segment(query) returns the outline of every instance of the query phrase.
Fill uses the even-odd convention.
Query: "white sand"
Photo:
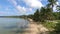
[[[28,27],[29,28],[24,29],[27,31],[23,34],[39,34],[43,32],[43,34],[48,34],[44,32],[49,31],[48,29],[41,24],[39,24],[39,25],[32,21],[34,20],[30,19],[31,22],[30,23]]]

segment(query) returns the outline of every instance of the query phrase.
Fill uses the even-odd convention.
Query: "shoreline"
[[[24,29],[27,31],[23,34],[39,34],[43,33],[44,34],[48,34],[48,32],[49,30],[41,24],[35,24],[38,22],[34,22],[32,19],[28,18],[28,19],[30,23],[28,26],[28,28]]]

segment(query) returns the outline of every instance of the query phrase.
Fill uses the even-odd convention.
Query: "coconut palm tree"
[[[53,10],[54,5],[56,5],[56,2],[59,0],[48,0],[48,2],[47,6],[52,8],[52,12]]]
[[[53,15],[52,10],[53,9],[49,8],[42,7],[40,11],[40,19],[43,20],[53,20]]]

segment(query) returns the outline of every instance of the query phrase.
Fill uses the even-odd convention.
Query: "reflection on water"
[[[28,21],[20,18],[0,18],[0,34],[16,34],[24,32],[24,29],[27,28],[28,24]]]

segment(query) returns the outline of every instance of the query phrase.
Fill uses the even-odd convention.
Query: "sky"
[[[16,16],[23,15],[33,14],[36,10],[36,9],[40,9],[40,8],[45,6],[47,4],[47,0],[0,0],[0,16],[14,16],[12,15]],[[54,9],[55,11],[55,6]],[[57,3],[58,5],[58,2]]]

